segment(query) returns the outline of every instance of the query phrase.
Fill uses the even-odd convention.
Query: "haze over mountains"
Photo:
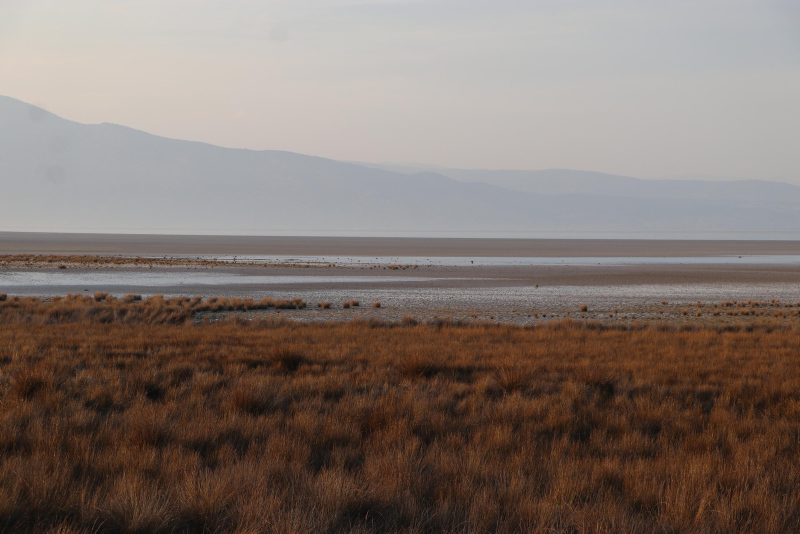
[[[495,171],[417,168],[348,163],[287,152],[228,149],[200,143],[168,139],[112,124],[86,125],[69,121],[9,97],[0,98],[0,230],[78,230],[112,232],[227,233],[405,234],[434,233],[521,235],[624,233],[652,234],[741,233],[797,233],[800,228],[800,186],[762,181],[721,182],[646,180],[581,171]]]

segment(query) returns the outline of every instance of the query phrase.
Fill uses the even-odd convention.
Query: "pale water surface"
[[[25,296],[49,296],[102,291],[121,296],[128,293],[178,295],[301,298],[312,304],[322,300],[337,303],[358,299],[366,305],[353,313],[393,317],[403,315],[479,315],[503,317],[509,314],[522,314],[547,311],[573,311],[585,304],[595,311],[656,309],[665,301],[671,306],[687,306],[696,302],[715,303],[727,300],[779,300],[786,302],[800,302],[800,284],[774,282],[602,285],[551,285],[536,287],[520,280],[505,282],[503,278],[479,278],[426,276],[419,270],[398,271],[389,276],[374,274],[352,274],[266,275],[247,269],[227,270],[167,268],[155,269],[56,270],[52,269],[0,270],[0,293]],[[698,265],[773,265],[800,266],[800,256],[772,256],[657,258],[435,258],[304,257],[248,256],[235,258],[235,262],[359,265],[382,265],[491,266]],[[372,310],[368,305],[376,301],[383,303],[380,311]],[[214,258],[234,262],[234,256]]]
[[[340,256],[254,256],[181,256],[234,263],[290,264],[307,265],[334,264],[344,266],[384,265],[457,266],[625,266],[650,265],[800,265],[800,255],[764,255],[677,257],[672,256],[658,257],[425,257],[403,256],[394,257]]]

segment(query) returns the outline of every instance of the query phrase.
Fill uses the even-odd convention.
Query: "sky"
[[[394,163],[419,163],[459,168],[510,169],[571,168],[648,178],[667,177],[757,178],[800,183],[800,4],[797,0],[385,0],[0,0],[0,93],[35,104],[68,119],[86,123],[113,122],[165,136],[240,148],[285,150],[343,160]]]

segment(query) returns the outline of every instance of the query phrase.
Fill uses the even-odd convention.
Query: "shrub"
[[[413,317],[409,316],[404,316],[401,320],[401,325],[406,326],[417,326],[419,323],[417,319]]]

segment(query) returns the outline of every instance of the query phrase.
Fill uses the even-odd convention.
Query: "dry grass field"
[[[100,295],[45,301],[11,298],[0,301],[0,530],[4,532],[617,532],[797,532],[800,528],[800,332],[797,325],[751,325],[734,327],[620,326],[562,322],[531,328],[482,324],[297,323],[275,320],[198,322],[192,317],[210,303],[184,299],[114,299]],[[222,310],[245,304],[224,301]]]

